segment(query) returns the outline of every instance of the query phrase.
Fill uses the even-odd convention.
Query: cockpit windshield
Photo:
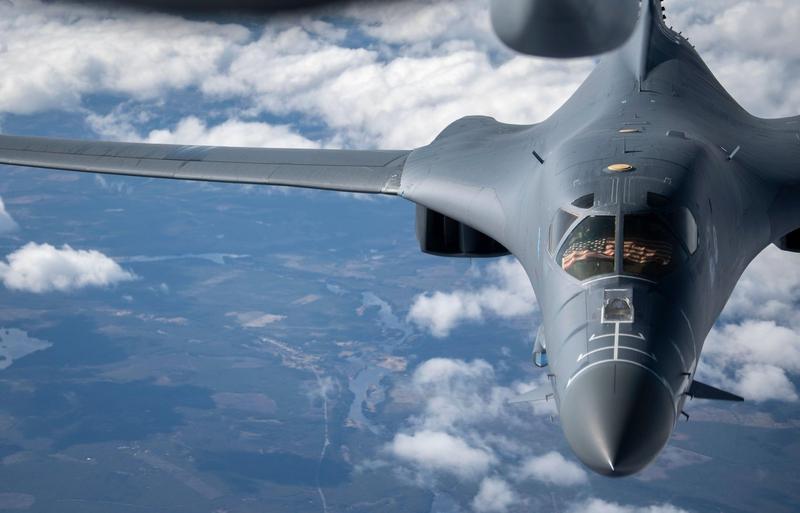
[[[654,212],[623,215],[621,250],[622,263],[615,266],[617,244],[616,237],[617,217],[608,215],[589,216],[580,221],[566,238],[556,256],[557,262],[567,273],[582,281],[598,275],[620,272],[655,280],[669,273],[688,258],[689,253],[697,248],[697,230],[692,215],[686,210],[687,215],[664,217]],[[558,234],[568,223],[559,223],[558,215],[553,228],[558,224]],[[558,239],[551,238],[551,246]]]
[[[623,272],[641,276],[652,279],[658,278],[668,273],[687,258],[687,254],[682,245],[658,215],[651,213],[626,215],[624,219],[623,232]]]
[[[615,245],[615,216],[589,216],[579,223],[565,241],[557,257],[558,262],[565,271],[579,280],[584,280],[596,275],[614,273]]]

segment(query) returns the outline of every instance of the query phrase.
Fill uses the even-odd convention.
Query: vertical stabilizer
[[[679,59],[695,63],[706,69],[705,65],[686,39],[666,26],[664,22],[665,16],[661,0],[642,0],[640,13],[637,25],[631,38],[623,49],[626,59],[631,70],[635,75],[640,85],[644,83],[652,71],[661,64],[672,59]]]

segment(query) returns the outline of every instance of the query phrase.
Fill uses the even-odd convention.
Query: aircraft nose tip
[[[576,377],[568,388],[561,405],[561,419],[566,438],[578,458],[587,466],[599,474],[617,477],[633,474],[642,469],[654,459],[667,442],[673,428],[675,417],[672,398],[664,384],[649,370],[623,362],[607,362],[586,370]]]

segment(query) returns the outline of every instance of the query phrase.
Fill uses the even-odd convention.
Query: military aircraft
[[[451,257],[491,257],[512,254],[521,262],[536,293],[543,319],[534,347],[534,362],[549,369],[549,386],[519,397],[520,401],[552,399],[557,406],[565,436],[577,457],[592,470],[607,476],[628,476],[649,464],[667,443],[689,397],[738,401],[742,398],[693,380],[704,341],[748,263],[770,243],[788,251],[800,251],[800,117],[766,120],[750,115],[725,91],[687,40],[664,24],[660,0],[643,0],[629,32],[627,15],[608,21],[624,32],[622,44],[605,55],[573,96],[547,120],[533,125],[510,125],[477,115],[456,120],[425,147],[396,151],[265,149],[62,140],[0,135],[0,162],[15,165],[150,177],[302,187],[394,195],[415,203],[417,235],[422,252]],[[533,15],[546,0],[507,0],[506,8],[520,10],[515,17],[503,13],[498,0],[492,8],[495,30],[513,47],[531,54],[572,55],[597,53],[619,44],[619,36],[595,37],[577,20],[575,41],[565,42],[524,33],[542,20]],[[574,7],[580,0],[557,0]]]

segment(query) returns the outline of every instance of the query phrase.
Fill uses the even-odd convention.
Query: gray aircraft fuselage
[[[519,259],[530,279],[543,316],[538,343],[547,349],[550,380],[566,438],[578,458],[597,473],[614,476],[630,475],[648,465],[665,446],[678,420],[689,391],[705,339],[748,263],[765,247],[799,226],[796,189],[787,190],[784,182],[797,167],[800,142],[798,119],[763,120],[746,113],[723,89],[687,41],[663,25],[657,0],[644,2],[635,35],[622,47],[606,56],[566,104],[544,122],[530,126],[505,125],[484,117],[467,117],[452,124],[430,145],[411,152],[402,174],[399,195],[466,224],[493,238]]]

